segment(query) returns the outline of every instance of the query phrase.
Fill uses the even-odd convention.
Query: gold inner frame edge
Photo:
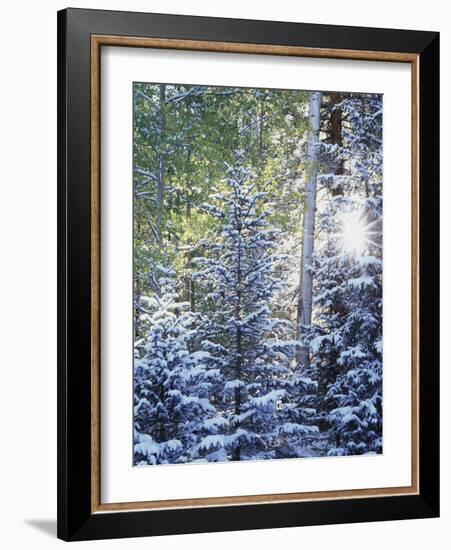
[[[91,35],[91,88],[90,95],[91,117],[91,321],[91,513],[192,508],[330,500],[413,495],[419,494],[419,252],[419,55],[409,53],[368,51],[256,44],[102,35]],[[133,502],[101,503],[100,472],[100,275],[100,205],[101,185],[100,162],[100,88],[101,76],[100,55],[102,46],[129,47],[271,55],[411,63],[411,130],[411,166],[412,170],[411,203],[412,214],[411,229],[412,240],[411,261],[412,288],[411,293],[412,317],[412,386],[411,391],[412,413],[411,425],[412,437],[412,477],[410,486],[307,492],[162,500]]]

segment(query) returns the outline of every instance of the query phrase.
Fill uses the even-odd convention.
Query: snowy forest
[[[133,83],[134,302],[134,466],[376,454],[382,453],[382,95],[368,94],[141,83]]]

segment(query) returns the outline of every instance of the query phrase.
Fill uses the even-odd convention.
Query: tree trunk
[[[234,317],[236,321],[241,321],[242,313],[241,297],[242,281],[242,268],[241,264],[242,260],[241,247],[241,239],[238,244],[236,279],[236,294],[237,294]],[[236,334],[236,353],[235,376],[236,379],[241,381],[242,373],[242,339],[241,328],[237,325]],[[241,390],[238,386],[234,391],[235,406],[234,411],[235,416],[239,416],[241,413]],[[240,461],[241,457],[241,447],[239,443],[233,448],[232,455],[232,461]],[[235,424],[235,429],[239,429],[240,425],[240,421]]]
[[[260,161],[262,160],[263,156],[263,144],[264,122],[264,118],[265,114],[264,105],[264,101],[262,98],[260,101],[260,109],[259,120],[258,131],[259,149],[259,153]]]
[[[315,217],[318,167],[318,153],[321,99],[321,92],[313,92],[310,97],[309,114],[310,128],[307,147],[307,176],[305,206],[303,225],[303,242],[301,262],[298,304],[297,333],[297,339],[301,339],[306,330],[310,327],[312,316],[312,284],[313,280],[312,263],[314,244]],[[309,348],[303,345],[298,352],[298,364],[306,369],[310,366]]]
[[[158,211],[157,226],[158,239],[161,245],[162,241],[162,233],[164,214],[164,194],[165,190],[164,167],[164,147],[163,143],[165,127],[165,111],[166,89],[166,84],[159,84],[159,106],[160,110],[159,129],[159,152],[158,167],[157,198],[157,207]]]
[[[341,147],[343,143],[342,136],[342,124],[343,114],[341,109],[335,107],[342,101],[341,95],[337,93],[332,93],[330,96],[330,101],[332,109],[330,116],[330,143],[338,145]],[[344,161],[339,159],[337,166],[335,167],[334,174],[338,176],[344,174]],[[341,185],[334,185],[331,191],[332,196],[341,195],[343,191]]]
[[[186,297],[186,301],[189,301],[191,311],[195,311],[195,283],[190,271],[193,252],[193,250],[190,246],[186,254],[186,272],[185,279]],[[192,212],[191,195],[191,189],[186,189],[185,194],[185,218],[189,220]],[[191,181],[192,176],[191,155],[191,149],[187,149],[186,169],[186,173],[188,181]]]

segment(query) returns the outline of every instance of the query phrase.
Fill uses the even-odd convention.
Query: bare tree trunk
[[[165,127],[165,111],[166,89],[166,84],[160,84],[159,89],[159,102],[160,110],[159,131],[160,145],[158,165],[157,200],[158,216],[157,227],[158,239],[161,245],[162,241],[162,231],[164,215],[164,194],[165,190],[164,169],[164,149],[163,142]]]
[[[310,128],[307,147],[307,176],[305,206],[303,225],[303,243],[301,260],[300,279],[298,302],[298,311],[296,336],[299,340],[311,324],[312,314],[312,284],[313,280],[312,263],[314,244],[315,217],[318,167],[318,152],[320,117],[321,92],[313,92],[310,97],[309,114]],[[298,353],[298,364],[306,369],[310,366],[309,348],[303,346]]]
[[[329,143],[338,145],[341,147],[343,143],[342,136],[342,129],[343,115],[342,110],[336,107],[342,100],[340,93],[331,93],[330,98],[330,103],[332,108],[330,116],[330,134]],[[335,175],[339,176],[344,174],[344,161],[340,159],[334,171]],[[336,196],[341,195],[343,191],[342,186],[335,183],[331,190],[332,196]]]
[[[194,251],[190,246],[186,253],[186,273],[185,277],[186,299],[190,304],[191,311],[195,311],[195,283],[190,271],[193,253]],[[185,190],[185,216],[187,220],[189,220],[192,212],[191,195],[191,190]],[[191,154],[191,149],[187,149],[187,163],[186,174],[189,182],[192,176]]]
[[[262,98],[260,101],[260,107],[259,120],[258,131],[259,149],[260,161],[262,160],[263,152],[263,144],[264,122],[265,111],[264,106],[264,101]]]

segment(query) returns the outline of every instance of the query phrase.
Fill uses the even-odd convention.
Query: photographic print
[[[439,517],[439,48],[440,36],[437,32],[68,8],[58,12],[58,537],[64,540],[89,540]]]
[[[178,84],[134,82],[133,91],[134,416],[133,462],[134,466],[382,454],[383,450],[382,427],[382,279],[383,97],[379,94],[221,87]]]

